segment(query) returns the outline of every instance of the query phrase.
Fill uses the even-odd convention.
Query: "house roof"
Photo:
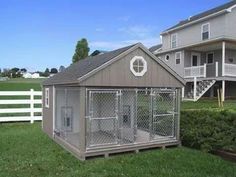
[[[79,78],[87,74],[98,67],[105,63],[124,52],[134,46],[135,45],[129,45],[131,46],[124,47],[113,51],[98,55],[94,56],[90,56],[73,64],[67,68],[62,72],[59,73],[48,79],[43,82],[43,85],[49,85],[59,83],[73,83],[77,81],[78,83],[78,78]]]
[[[221,11],[226,10],[235,5],[236,5],[236,1],[234,0],[231,1],[227,3],[214,8],[204,12],[200,13],[189,18],[181,21],[179,23],[175,25],[170,28],[166,29],[163,33],[165,33],[166,32],[182,26],[183,25],[185,25],[189,23],[200,19],[216,13]]]
[[[139,47],[145,51],[147,53],[159,64],[171,74],[180,82],[184,85],[185,84],[185,80],[175,72],[167,65],[162,61],[160,60],[145,47],[140,43],[139,43],[137,44],[136,44],[125,47],[112,51],[99,55],[94,56],[90,56],[73,64],[63,71],[44,81],[42,85],[48,85],[67,84],[71,84],[78,83],[89,77],[98,71],[102,69],[108,65],[119,59],[123,56],[136,49]]]
[[[159,49],[162,48],[162,44],[158,44],[158,45],[153,46],[149,48],[149,51],[153,53],[154,52]]]

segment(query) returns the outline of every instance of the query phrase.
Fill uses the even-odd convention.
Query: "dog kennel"
[[[120,49],[115,51],[85,59],[71,66],[65,71],[54,76],[43,83],[44,92],[43,97],[44,101],[43,110],[43,130],[57,142],[76,156],[81,159],[91,156],[104,155],[127,151],[137,151],[142,149],[175,145],[179,145],[179,129],[180,91],[184,83],[179,76],[162,63],[145,48],[140,44]],[[117,60],[111,61],[118,56]],[[135,72],[141,75],[136,76]],[[75,78],[74,82],[70,81]],[[107,62],[111,62],[108,66]],[[96,72],[92,73],[95,69]],[[88,73],[92,76],[87,75]]]

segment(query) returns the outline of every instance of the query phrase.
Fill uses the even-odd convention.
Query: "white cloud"
[[[102,28],[96,28],[95,31],[98,32],[103,32],[105,30]]]
[[[118,18],[119,21],[127,22],[132,18],[129,16],[123,16]]]
[[[140,38],[144,38],[151,37],[155,32],[155,28],[154,28],[150,26],[149,26],[135,25],[137,26],[134,26],[119,28],[118,31],[124,33],[129,36],[131,37]]]
[[[154,38],[138,39],[134,39],[119,41],[93,41],[89,42],[89,44],[92,48],[97,49],[113,50],[119,48],[123,47],[137,43],[141,42],[143,44],[147,47],[150,47],[159,43],[160,41],[158,37],[152,37]]]

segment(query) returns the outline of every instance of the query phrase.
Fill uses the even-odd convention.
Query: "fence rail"
[[[236,76],[236,64],[229,64],[225,63],[225,76]]]
[[[187,78],[202,77],[206,77],[206,65],[201,65],[203,66],[186,67],[184,69],[184,77]]]
[[[35,91],[32,89],[29,91],[0,91],[0,122],[10,122],[25,121],[29,121],[32,123],[38,120],[42,120],[42,113],[42,108],[38,108],[34,106],[37,104],[38,105],[42,105],[42,99],[38,96],[42,97],[42,92],[40,91]],[[13,108],[12,109],[13,105],[29,105],[29,109],[28,107],[20,108]],[[21,99],[15,99],[16,96],[20,98],[21,97],[25,97]],[[25,98],[27,95],[30,98]],[[41,114],[41,115],[34,115],[36,114]],[[10,114],[15,114],[13,115],[8,115]],[[14,115],[16,114],[21,114],[19,115]],[[34,97],[37,96],[36,98]]]

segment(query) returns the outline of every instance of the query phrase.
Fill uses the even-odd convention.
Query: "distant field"
[[[0,91],[29,91],[27,90],[33,89],[39,91],[41,90],[41,83],[46,79],[28,79],[19,78],[15,79],[11,79],[7,81],[4,81],[0,82]]]

